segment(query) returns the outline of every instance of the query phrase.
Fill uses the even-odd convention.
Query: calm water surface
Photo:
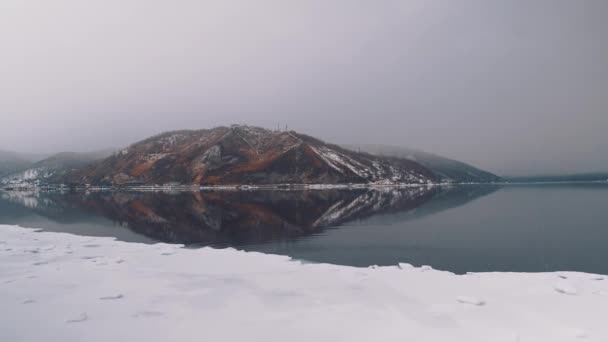
[[[346,190],[150,193],[104,192],[88,193],[0,192],[0,224],[12,224],[91,236],[111,236],[123,241],[152,243],[159,242],[183,243],[192,246],[234,247],[245,250],[287,255],[303,260],[356,266],[389,265],[405,262],[460,273],[486,271],[523,271],[528,272],[569,270],[608,274],[608,184],[492,186],[466,186],[372,190]]]

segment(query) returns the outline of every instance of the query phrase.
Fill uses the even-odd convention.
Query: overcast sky
[[[465,161],[503,175],[608,170],[608,1],[560,0],[445,1],[419,0],[190,0],[115,0],[93,1],[71,0],[1,0],[0,9],[0,149],[33,152],[82,151],[123,146],[161,131],[243,123],[268,127],[285,126],[336,143],[381,143],[414,147]]]

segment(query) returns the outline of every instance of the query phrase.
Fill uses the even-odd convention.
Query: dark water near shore
[[[148,193],[108,192],[77,193],[25,192],[0,192],[0,224],[12,224],[91,236],[111,236],[123,241],[151,243],[160,241],[198,246],[233,247],[244,250],[287,255],[304,260],[357,266],[392,265],[403,262],[456,272],[503,271],[532,272],[565,270],[608,274],[608,184],[562,184],[558,185],[492,186],[469,185],[431,188],[285,191]]]

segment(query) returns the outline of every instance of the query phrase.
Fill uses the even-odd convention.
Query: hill
[[[176,183],[194,185],[282,184],[398,183],[421,184],[436,182],[437,178],[430,170],[414,161],[390,157],[380,157],[365,153],[357,153],[294,131],[276,131],[255,127],[235,125],[201,130],[186,130],[163,133],[136,143],[103,160],[73,172],[60,179],[64,182],[82,184],[111,184],[115,185]]]

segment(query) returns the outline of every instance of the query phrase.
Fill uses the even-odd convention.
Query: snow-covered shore
[[[582,273],[493,273],[458,275],[403,264],[395,267],[358,268],[321,264],[303,264],[286,257],[207,248],[190,250],[167,244],[149,245],[120,242],[107,238],[91,238],[59,233],[49,233],[11,226],[0,226],[0,341],[258,341],[510,341],[608,341],[608,277]]]

